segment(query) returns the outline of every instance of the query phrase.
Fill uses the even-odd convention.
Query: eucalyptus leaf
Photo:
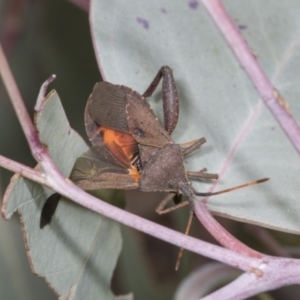
[[[111,277],[122,246],[122,240],[119,227],[117,223],[81,207],[68,200],[61,201],[51,223],[42,230],[38,227],[42,207],[45,201],[53,192],[46,188],[16,174],[9,185],[4,202],[6,206],[5,215],[8,219],[16,211],[20,214],[22,223],[27,251],[33,272],[44,278],[57,295],[64,299],[132,299],[131,295],[116,297],[110,289]],[[43,109],[36,117],[36,124],[41,141],[47,148],[53,160],[64,176],[68,177],[77,158],[89,148],[75,131],[71,129],[56,91],[52,91],[47,97]],[[124,200],[122,193],[111,190],[105,192],[105,198]]]
[[[173,68],[180,96],[180,119],[173,135],[174,141],[181,143],[205,136],[208,142],[196,153],[190,156],[186,162],[186,168],[191,171],[196,171],[206,166],[211,173],[220,172],[220,181],[215,190],[219,190],[266,177],[272,178],[268,182],[233,192],[209,198],[208,207],[214,214],[283,231],[300,233],[300,207],[298,181],[300,174],[300,160],[297,152],[273,116],[265,106],[254,87],[205,9],[196,1],[116,1],[98,1],[92,0],[90,20],[96,54],[103,77],[108,81],[129,86],[143,93],[162,65],[168,65]],[[288,103],[295,119],[300,119],[299,88],[298,80],[300,76],[299,59],[299,21],[300,7],[298,1],[279,2],[254,0],[246,3],[235,0],[223,2],[225,6],[267,74]],[[161,120],[162,118],[161,89],[159,88],[150,101]],[[211,183],[193,182],[195,189],[204,192],[209,190]]]

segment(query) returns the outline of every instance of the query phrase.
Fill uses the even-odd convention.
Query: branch
[[[0,47],[0,73],[16,113],[23,130],[28,143],[30,146],[33,155],[36,160],[39,161],[41,160],[40,156],[38,152],[42,149],[42,145],[38,138],[35,127],[34,126],[27,111],[17,86],[10,69],[1,46]]]
[[[225,247],[232,250],[242,254],[250,256],[254,258],[262,258],[264,255],[250,248],[237,239],[233,236],[223,227],[216,221],[208,210],[206,205],[207,201],[207,198],[195,205],[195,213],[197,217],[202,224],[219,243]]]
[[[48,176],[2,156],[0,156],[0,166],[4,167],[14,172],[18,172],[24,177],[45,185],[78,204],[107,217],[133,228],[170,243],[179,247],[183,247],[188,250],[225,263],[245,271],[248,271],[256,265],[260,265],[260,260],[254,259],[208,243],[172,230],[147,220],[118,208],[96,198],[86,193],[69,180],[57,180],[55,177],[51,176],[52,171],[50,166],[48,170],[49,175]],[[6,204],[4,200],[3,207],[4,209]]]
[[[248,45],[241,36],[239,31],[225,9],[220,0],[202,0],[202,3],[209,13],[220,31],[226,40],[234,54],[249,77],[255,87],[261,96],[264,102],[269,109],[288,137],[300,155],[300,128],[284,104],[284,100],[282,97],[274,87],[267,77],[265,73],[258,63],[255,57],[251,51]]]
[[[202,300],[216,300],[221,299],[226,300],[245,299],[257,294],[284,286],[300,283],[300,261],[295,259],[291,259],[271,257],[267,256],[264,260],[265,264],[262,268],[263,272],[262,274],[255,273],[245,273],[227,285],[211,294],[201,299]]]
[[[41,184],[46,185],[47,181],[44,174],[31,168],[16,162],[5,157],[1,155],[0,156],[0,165],[6,169],[15,173],[17,173],[25,177],[34,181]]]

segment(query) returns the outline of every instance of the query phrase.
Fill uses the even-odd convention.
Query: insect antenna
[[[195,191],[195,195],[205,197],[222,194],[225,193],[236,190],[250,186],[262,183],[267,181],[271,178],[262,178],[264,179],[257,180],[250,182],[237,186],[223,190],[222,190],[215,192],[210,192],[206,193],[198,192]]]

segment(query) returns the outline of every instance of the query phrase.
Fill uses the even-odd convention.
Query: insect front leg
[[[185,201],[177,204],[168,208],[165,208],[166,205],[173,199],[176,194],[177,193],[169,193],[159,204],[156,209],[156,212],[160,215],[165,214],[183,207],[190,205],[190,203],[189,201]]]
[[[202,179],[218,179],[218,174],[212,173],[206,173],[207,169],[205,168],[203,168],[203,169],[196,172],[187,171],[186,173],[189,178]]]
[[[178,94],[175,81],[173,75],[173,70],[168,66],[163,66],[159,71],[148,88],[143,95],[145,98],[150,97],[153,93],[158,85],[162,78],[163,93],[162,94],[163,101],[164,123],[165,130],[170,134],[172,133],[176,126],[178,121],[179,109],[179,103]]]
[[[192,221],[194,214],[194,205],[192,201],[194,200],[190,199],[187,201],[182,202],[176,205],[166,208],[165,207],[174,197],[177,193],[170,193],[160,202],[156,209],[156,212],[160,215],[165,214],[185,206],[190,206],[190,209],[188,221],[184,235],[188,235],[190,230]],[[184,249],[185,248],[180,248],[175,267],[176,272],[177,271],[179,267],[182,257]]]

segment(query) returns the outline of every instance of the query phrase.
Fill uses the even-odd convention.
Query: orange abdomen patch
[[[104,143],[113,155],[125,166],[129,167],[131,176],[138,182],[139,180],[139,173],[136,166],[132,165],[138,153],[138,145],[136,141],[132,136],[132,135],[102,126],[101,125],[100,130],[101,137]]]

